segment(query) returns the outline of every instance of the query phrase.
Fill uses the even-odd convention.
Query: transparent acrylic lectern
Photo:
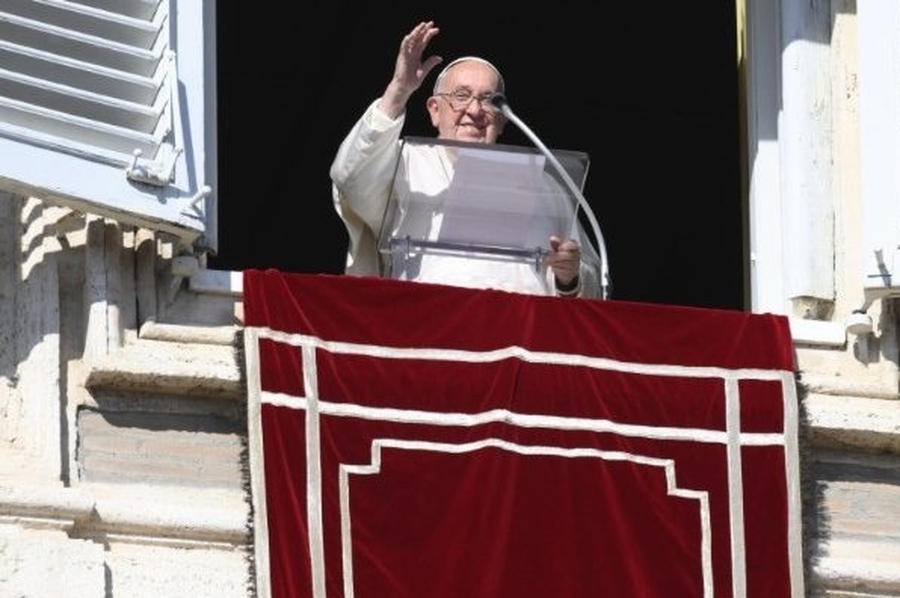
[[[496,144],[479,144],[408,136],[403,140],[378,244],[383,277],[446,283],[474,287],[497,286],[498,279],[513,289],[544,295],[548,290],[544,260],[551,235],[578,239],[577,202],[546,157],[535,148]],[[584,185],[590,161],[586,153],[571,151],[554,151],[554,156],[581,189]]]

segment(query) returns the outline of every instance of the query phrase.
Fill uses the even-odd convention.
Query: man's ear
[[[432,125],[437,128],[439,124],[439,104],[437,96],[432,96],[427,99],[426,103],[426,107],[428,111]]]

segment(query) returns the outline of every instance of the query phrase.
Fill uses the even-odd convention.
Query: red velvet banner
[[[798,411],[791,338],[786,317],[739,312],[609,301],[553,298],[380,279],[246,270],[243,284],[257,588],[262,597],[427,598],[554,596],[803,598],[798,451]]]

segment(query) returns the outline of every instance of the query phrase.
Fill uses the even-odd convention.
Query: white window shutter
[[[886,296],[900,297],[900,37],[900,9],[895,2],[865,2],[858,6],[859,40],[859,119],[860,123],[861,189],[863,216],[863,268],[866,307],[873,301]]]
[[[216,250],[214,195],[216,172],[215,1],[207,0],[1,0],[0,5],[0,187],[123,222],[174,234],[187,242]]]

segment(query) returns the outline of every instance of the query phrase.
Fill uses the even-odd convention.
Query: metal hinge
[[[135,181],[156,186],[166,186],[174,181],[175,164],[178,157],[184,150],[180,148],[175,148],[167,143],[162,143],[156,160],[141,160],[142,151],[135,148],[132,162],[126,169],[126,175],[129,180]]]

